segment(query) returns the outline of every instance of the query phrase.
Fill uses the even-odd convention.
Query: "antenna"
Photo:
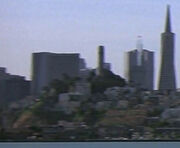
[[[137,42],[136,47],[138,51],[142,50],[143,48],[143,44],[142,37],[143,36],[139,35],[137,37]]]
[[[140,66],[142,65],[142,53],[143,49],[142,36],[138,35],[137,37],[137,39],[138,37],[136,46],[137,48],[137,65]]]

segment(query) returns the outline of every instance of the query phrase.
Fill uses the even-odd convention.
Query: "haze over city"
[[[115,0],[111,1],[105,0],[97,1],[99,0],[76,0],[78,1],[70,0],[0,0],[0,50],[1,48],[0,63],[0,67],[7,67],[9,73],[23,75],[30,79],[31,71],[31,53],[36,52],[40,52],[75,53],[80,53],[82,58],[85,58],[88,67],[92,67],[95,68],[97,64],[96,58],[97,54],[97,46],[101,45],[105,45],[105,53],[106,61],[112,63],[112,69],[115,73],[124,77],[125,60],[124,55],[125,51],[132,50],[136,48],[137,35],[141,35],[143,39],[144,48],[155,52],[155,83],[157,82],[159,71],[160,49],[160,35],[164,30],[166,10],[166,6],[168,3],[171,7],[171,15],[172,31],[176,34],[175,49],[175,60],[176,78],[178,81],[178,88],[180,85],[180,71],[178,68],[180,64],[178,60],[180,57],[180,51],[178,50],[180,47],[179,37],[180,33],[179,9],[180,5],[177,0],[146,0],[128,0],[124,1],[120,0]]]

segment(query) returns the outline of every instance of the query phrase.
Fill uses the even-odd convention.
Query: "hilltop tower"
[[[98,64],[97,71],[97,75],[102,76],[103,75],[104,63],[104,46],[99,46],[98,49]]]
[[[165,32],[161,34],[161,64],[160,71],[159,86],[159,90],[175,90],[176,88],[175,67],[174,69],[174,42],[175,34],[171,32],[171,28],[170,11],[170,7],[168,4],[167,9],[166,19],[165,26]]]

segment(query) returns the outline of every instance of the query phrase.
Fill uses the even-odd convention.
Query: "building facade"
[[[154,62],[153,64],[154,58],[154,52],[146,50],[147,49],[142,49],[140,50],[136,49],[131,51],[130,51],[126,53],[127,59],[126,74],[125,74],[128,81],[128,82],[133,84],[138,87],[150,90],[153,90],[154,86],[153,84],[154,76]]]
[[[111,63],[104,63],[103,66],[104,69],[111,71]]]
[[[30,95],[30,81],[25,80],[25,77],[17,75],[12,75],[6,72],[6,68],[2,68],[1,66],[0,71],[0,103],[1,105],[22,99],[27,96]]]
[[[171,32],[170,12],[170,9],[168,5],[167,10],[166,21],[165,28],[165,32],[161,34],[161,65],[160,69],[159,84],[159,90],[175,90],[176,88],[175,68],[174,65],[174,40],[175,36],[174,33]]]
[[[33,53],[32,56],[32,83],[31,90],[32,94],[36,95],[40,93],[42,89],[46,86],[48,86],[49,83],[55,79],[63,79],[63,75],[65,74],[71,77],[77,77],[79,74],[79,65],[80,61],[79,54],[62,54],[43,52],[39,52],[41,53]]]
[[[79,67],[80,71],[82,69],[86,69],[86,64],[85,59],[81,58],[80,57]]]

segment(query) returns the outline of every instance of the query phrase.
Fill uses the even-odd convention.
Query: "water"
[[[56,142],[48,143],[50,142],[44,143],[39,142],[31,143],[26,142],[22,143],[0,143],[0,148],[180,148],[180,142],[69,142],[65,142],[59,143],[61,142],[54,143]]]

